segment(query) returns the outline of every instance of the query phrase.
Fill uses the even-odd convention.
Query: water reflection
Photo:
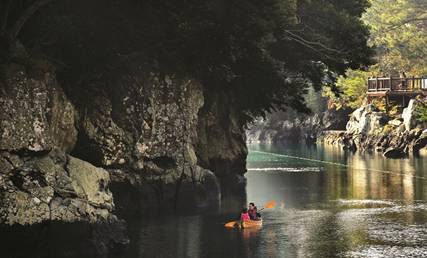
[[[263,198],[259,195],[273,196],[289,203],[296,205],[292,197],[296,194],[289,191],[298,191],[308,202],[326,201],[332,199],[395,199],[404,200],[410,203],[416,200],[427,200],[426,185],[427,181],[424,177],[424,167],[425,159],[417,158],[392,160],[384,159],[381,155],[373,154],[349,154],[339,148],[330,146],[314,147],[308,147],[300,146],[296,148],[287,146],[259,145],[251,145],[252,150],[260,151],[249,156],[248,191],[248,200],[264,201],[270,197]],[[304,176],[288,173],[283,173],[279,176],[273,176],[260,185],[260,177],[269,175],[261,175],[250,170],[268,166],[291,167],[296,169],[302,166],[321,167],[320,173]],[[272,156],[268,153],[281,153],[287,155],[312,159],[312,161],[294,159],[288,156]],[[309,191],[316,194],[302,193],[297,189]],[[276,192],[281,187],[281,193]]]
[[[224,222],[235,219],[237,214],[228,213],[235,200],[225,201],[226,210],[210,211],[206,214],[187,216],[175,216],[171,214],[154,218],[140,218],[130,222],[133,237],[131,247],[127,254],[128,257],[372,257],[392,257],[398,255],[402,257],[427,257],[427,180],[423,179],[425,159],[387,160],[378,155],[356,154],[347,153],[338,148],[323,146],[314,147],[296,146],[258,146],[250,146],[247,179],[247,199],[256,203],[259,208],[273,198],[278,202],[278,208],[263,212],[263,227],[258,229],[228,230],[223,227]]]

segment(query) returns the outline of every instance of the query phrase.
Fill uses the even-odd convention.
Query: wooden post
[[[415,76],[412,76],[411,90],[415,90]]]
[[[377,76],[376,79],[376,85],[375,90],[378,91],[378,85],[379,81]]]

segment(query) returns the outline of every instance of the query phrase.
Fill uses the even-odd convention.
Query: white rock
[[[406,131],[407,131],[411,130],[415,123],[413,116],[413,115],[415,108],[415,100],[413,99],[412,98],[409,102],[408,107],[404,108],[403,112],[402,113],[403,122],[405,126]]]
[[[390,121],[387,123],[394,126],[400,126],[402,123],[402,121],[398,119],[394,119]]]
[[[41,202],[41,200],[39,198],[35,197],[32,199],[36,204],[40,204]]]

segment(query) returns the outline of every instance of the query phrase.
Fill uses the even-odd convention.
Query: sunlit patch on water
[[[427,257],[427,248],[425,245],[427,242],[427,202],[418,202],[411,204],[406,204],[395,201],[358,200],[354,201],[339,200],[339,203],[347,204],[353,204],[356,206],[363,204],[384,206],[375,208],[356,208],[341,210],[338,214],[340,227],[347,231],[347,235],[351,235],[358,230],[366,232],[366,239],[359,245],[351,248],[342,255],[345,257]]]
[[[382,156],[346,153],[338,149],[324,149],[318,146],[310,149],[300,146],[292,148],[288,145],[281,146],[253,146],[249,156],[247,177],[248,181],[247,191],[249,200],[259,204],[273,198],[283,204],[265,214],[265,225],[260,232],[262,246],[260,251],[256,253],[262,256],[279,257],[427,257],[427,180],[425,180],[426,160],[413,158],[402,160],[385,160]],[[268,239],[264,239],[263,235],[269,235]]]
[[[346,257],[357,258],[361,257],[380,258],[406,257],[427,257],[427,247],[414,247],[400,246],[378,245],[370,245],[372,246],[367,246],[354,250],[347,252],[342,256]]]
[[[251,171],[259,171],[269,173],[282,173],[280,172],[287,173],[292,173],[311,172],[321,172],[322,170],[322,168],[318,167],[266,167],[264,168],[249,168],[246,170]]]
[[[337,209],[326,208],[302,210],[298,209],[287,209],[281,210],[281,216],[276,212],[267,225],[274,225],[282,228],[288,242],[295,252],[295,257],[427,257],[427,202],[416,202],[409,205],[399,201],[378,200],[337,200],[330,203],[339,204]]]
[[[427,242],[427,224],[422,225],[418,225],[414,224],[413,225],[409,225],[398,223],[385,223],[381,221],[376,221],[376,223],[371,223],[369,228],[368,233],[371,239],[394,245],[402,245],[413,246],[422,245]]]

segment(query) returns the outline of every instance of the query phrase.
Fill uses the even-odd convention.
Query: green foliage
[[[351,69],[346,72],[345,76],[340,76],[337,81],[336,86],[339,94],[337,94],[330,89],[325,87],[324,94],[325,96],[329,97],[330,101],[339,109],[343,107],[347,107],[354,108],[360,107],[365,99],[366,95],[366,89],[368,74],[370,73],[359,70],[351,70]]]
[[[416,103],[415,109],[414,112],[414,116],[417,122],[423,123],[427,122],[427,99],[422,99],[424,100],[418,100]]]
[[[376,60],[379,63],[369,67],[368,72],[350,70],[346,72],[347,77],[339,77],[336,87],[341,94],[336,96],[335,92],[326,91],[325,95],[329,97],[334,105],[339,107],[344,106],[355,108],[361,104],[366,95],[366,80],[368,76],[379,76],[383,74],[395,76],[404,71],[407,75],[420,76],[427,75],[427,1],[423,0],[370,0],[370,6],[362,18],[370,30],[371,34],[369,42],[376,50]]]
[[[395,74],[404,70],[408,74],[421,76],[427,74],[427,1],[423,0],[370,0],[371,6],[367,11],[363,18],[370,28],[371,34],[370,42],[376,46],[380,68],[382,72],[390,74]]]

